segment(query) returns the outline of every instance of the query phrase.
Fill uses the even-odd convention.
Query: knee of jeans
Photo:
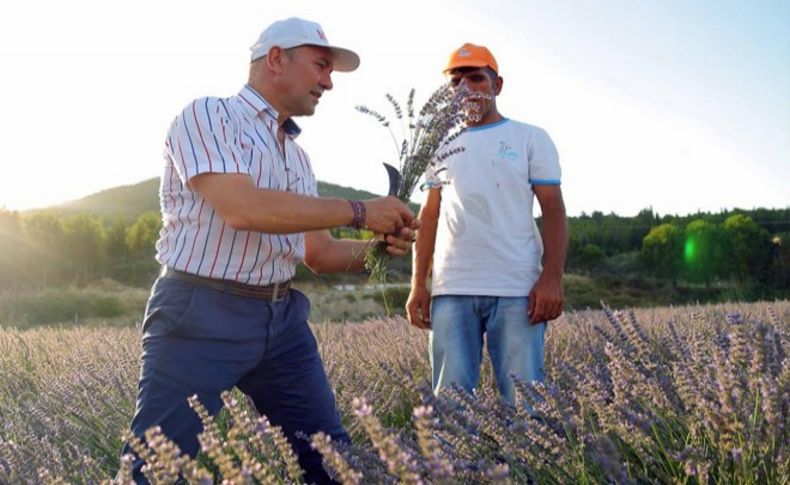
[[[474,367],[470,361],[457,361],[453,362],[443,361],[438,368],[434,368],[434,393],[438,395],[441,390],[447,388],[456,387],[467,392],[472,392],[477,385],[477,381],[479,377],[479,369]]]

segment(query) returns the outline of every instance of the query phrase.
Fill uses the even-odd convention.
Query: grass
[[[50,325],[69,327],[77,325],[102,326],[134,326],[142,317],[150,288],[129,287],[109,279],[105,279],[87,286],[8,292],[0,292],[0,327],[13,327],[24,329]],[[311,319],[315,322],[361,321],[381,315],[404,315],[409,289],[407,285],[389,287],[384,290],[367,288],[367,279],[359,278],[350,282],[298,282],[296,286],[311,299]],[[679,296],[646,284],[626,281],[600,281],[587,276],[569,274],[564,277],[567,310],[600,309],[600,302],[605,301],[615,307],[637,307],[667,305]],[[696,293],[705,289],[685,289],[686,301],[694,301]]]
[[[110,280],[103,280],[86,287],[71,287],[0,293],[0,326],[26,329],[54,324],[65,326],[86,325],[104,325],[108,324],[126,326],[132,324],[142,316],[148,294],[147,290],[123,286]]]

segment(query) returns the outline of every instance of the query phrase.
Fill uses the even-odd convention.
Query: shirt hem
[[[456,295],[463,296],[478,296],[501,297],[526,297],[529,295],[529,291],[517,291],[498,289],[486,289],[477,288],[473,289],[447,289],[431,290],[431,297],[440,296]]]

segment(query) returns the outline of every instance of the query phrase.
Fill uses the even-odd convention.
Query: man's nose
[[[464,76],[465,77],[462,77],[459,83],[459,86],[468,89],[472,88],[472,83],[468,77]]]
[[[320,84],[324,90],[331,90],[333,86],[333,83],[331,78],[331,74],[328,72],[322,76],[320,80]]]

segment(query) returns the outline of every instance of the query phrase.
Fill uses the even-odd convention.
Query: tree
[[[724,254],[728,272],[732,276],[741,282],[758,279],[756,278],[765,272],[770,264],[771,252],[771,241],[768,231],[760,227],[748,216],[740,214],[736,214],[727,218],[722,225],[724,240]]]
[[[650,272],[659,278],[666,278],[672,281],[673,286],[677,286],[677,279],[681,272],[683,260],[683,231],[676,225],[672,223],[665,223],[653,228],[643,239],[641,253],[641,259]]]
[[[116,263],[123,262],[128,258],[129,252],[128,246],[126,241],[127,227],[123,220],[118,219],[109,222],[105,227],[105,253],[108,259],[110,269]]]
[[[158,212],[149,211],[140,215],[136,221],[126,232],[126,242],[128,250],[132,255],[140,257],[151,257],[154,251],[156,242],[158,239],[162,224],[161,216]]]
[[[29,248],[23,236],[21,222],[18,213],[10,211],[0,208],[0,288],[10,288],[18,286],[20,280],[24,278],[25,274],[24,269],[24,263],[28,258]]]
[[[722,263],[722,241],[720,229],[714,224],[705,220],[698,219],[691,222],[686,226],[683,250],[684,273],[689,282],[703,282],[708,287],[715,277],[725,273]]]
[[[79,280],[86,281],[100,274],[100,269],[104,266],[105,256],[105,234],[103,225],[96,216],[89,214],[80,214],[66,220],[63,225],[64,231],[64,248],[66,260],[70,262],[73,274]]]
[[[29,274],[40,276],[40,283],[44,286],[63,281],[65,274],[65,266],[63,258],[64,250],[63,246],[64,236],[63,224],[60,218],[49,212],[39,212],[23,218],[23,232],[31,252],[31,258],[26,264]]]
[[[772,237],[772,261],[768,279],[769,284],[775,290],[777,290],[780,297],[787,298],[790,293],[790,232],[779,233]]]
[[[579,262],[581,267],[587,270],[592,271],[604,261],[605,257],[604,251],[598,246],[594,244],[586,244],[581,248]]]

